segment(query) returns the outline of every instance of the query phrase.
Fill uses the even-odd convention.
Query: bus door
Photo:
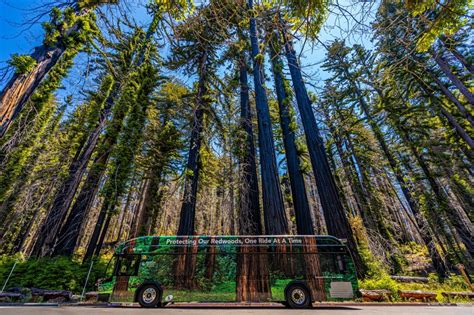
[[[133,293],[129,289],[131,277],[137,276],[140,264],[140,255],[119,255],[117,261],[116,266],[114,272],[115,279],[115,283],[112,294],[112,301],[128,301],[133,299]]]

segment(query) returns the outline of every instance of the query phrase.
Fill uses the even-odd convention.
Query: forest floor
[[[474,305],[466,305],[456,306],[431,306],[427,305],[411,306],[404,305],[378,306],[366,306],[362,305],[358,306],[323,307],[319,306],[312,309],[302,310],[291,310],[279,306],[262,308],[262,307],[251,308],[247,307],[225,309],[216,307],[212,308],[196,307],[170,307],[159,309],[147,309],[131,307],[76,307],[64,306],[60,307],[8,306],[0,307],[0,315],[29,315],[60,314],[73,315],[86,314],[90,315],[101,314],[157,314],[172,315],[176,314],[197,315],[220,315],[224,313],[227,315],[248,314],[256,315],[265,314],[279,315],[282,314],[306,314],[329,315],[378,315],[382,314],[395,315],[440,315],[444,314],[457,315],[472,315],[474,312]]]

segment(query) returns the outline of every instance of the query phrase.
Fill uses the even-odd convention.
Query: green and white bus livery
[[[291,308],[302,308],[311,306],[312,302],[321,301],[338,301],[352,299],[357,291],[357,280],[353,262],[344,242],[332,236],[145,236],[123,242],[116,248],[113,260],[113,277],[99,282],[99,292],[111,302],[137,302],[144,307],[157,307],[176,302],[280,302]]]

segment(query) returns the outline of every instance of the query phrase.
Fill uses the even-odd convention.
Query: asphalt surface
[[[247,314],[258,315],[269,314],[273,315],[296,314],[337,315],[385,315],[412,315],[474,315],[474,305],[463,305],[461,306],[377,306],[317,307],[306,310],[293,310],[280,307],[231,308],[219,307],[208,308],[198,307],[179,307],[152,309],[145,309],[133,307],[107,307],[65,306],[58,307],[38,306],[0,306],[0,315],[40,315],[51,314],[80,315],[84,314],[88,315],[103,314],[133,315],[137,314],[182,315],[236,315]]]

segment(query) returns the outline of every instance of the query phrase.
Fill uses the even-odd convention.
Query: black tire
[[[307,288],[302,284],[296,283],[294,284],[290,284],[285,291],[285,296],[288,307],[293,308],[307,308],[311,307],[311,297],[309,292]]]
[[[161,291],[156,285],[152,284],[145,284],[139,288],[139,290],[137,294],[137,300],[140,305],[141,306],[147,308],[160,307],[161,305],[161,299],[162,293]]]

